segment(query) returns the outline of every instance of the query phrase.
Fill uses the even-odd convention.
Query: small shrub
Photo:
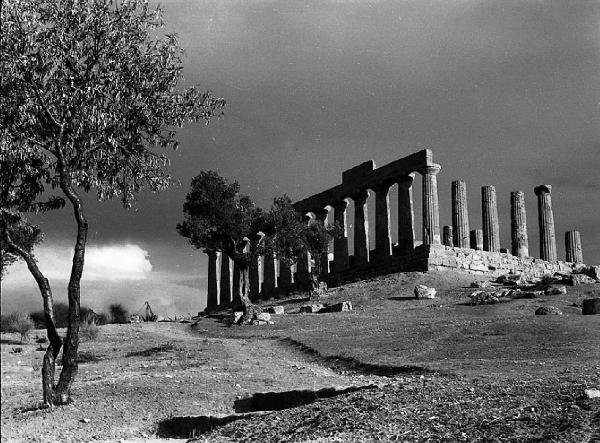
[[[109,308],[112,323],[125,324],[129,323],[129,314],[127,310],[120,304],[111,304]]]
[[[80,336],[83,341],[92,341],[96,339],[99,333],[99,329],[94,319],[89,317],[87,320],[81,323],[80,328]]]
[[[3,332],[15,333],[19,333],[21,337],[21,343],[28,337],[29,333],[34,326],[32,319],[27,315],[23,313],[14,312],[6,316],[3,320],[4,323],[3,328]]]
[[[13,353],[22,353],[23,349],[20,347],[13,347],[10,352]]]
[[[101,325],[105,325],[109,323],[109,320],[108,315],[104,313],[99,313],[101,314],[96,314],[96,324],[100,326]]]
[[[68,326],[68,305],[65,303],[56,303],[53,305],[53,309],[55,320],[55,324],[57,328],[64,328]],[[42,329],[46,328],[45,314],[43,310],[32,312],[30,316],[35,324],[36,328]]]
[[[36,337],[36,338],[35,342],[39,344],[43,344],[47,342],[47,338],[45,337]]]

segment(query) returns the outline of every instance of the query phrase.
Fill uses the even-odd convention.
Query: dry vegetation
[[[275,325],[254,327],[230,327],[214,318],[204,318],[191,329],[189,324],[163,323],[100,326],[97,339],[84,342],[80,374],[74,389],[75,404],[49,411],[35,410],[41,392],[35,363],[43,354],[34,343],[23,345],[21,353],[11,353],[19,337],[15,334],[2,335],[2,440],[62,441],[195,436],[201,441],[558,441],[585,442],[600,438],[600,401],[586,399],[583,389],[600,387],[600,316],[581,316],[581,300],[600,294],[600,284],[569,287],[567,294],[513,300],[493,305],[469,306],[470,277],[434,274],[399,274],[366,282],[359,282],[330,291],[324,303],[351,300],[355,308],[352,312],[319,314],[293,314],[305,301],[300,295],[281,302],[289,314],[274,317]],[[438,299],[414,300],[411,292],[418,283],[438,287]],[[553,304],[563,311],[563,316],[533,316],[536,307]],[[342,394],[330,388],[362,387]],[[268,391],[274,394],[253,395]]]

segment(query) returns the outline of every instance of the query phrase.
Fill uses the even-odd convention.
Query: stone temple
[[[326,223],[330,207],[333,211],[333,220],[344,228],[344,236],[333,239],[333,251],[322,258],[322,279],[333,285],[358,279],[398,272],[440,270],[463,272],[479,275],[497,276],[509,273],[523,273],[538,277],[558,273],[568,274],[584,267],[580,235],[578,231],[565,232],[566,261],[558,261],[550,185],[539,185],[533,190],[537,199],[540,253],[538,258],[531,257],[529,253],[524,191],[517,190],[510,194],[511,209],[510,213],[511,243],[510,251],[500,248],[499,223],[495,186],[483,186],[481,190],[482,212],[481,229],[470,229],[466,183],[460,179],[451,184],[452,225],[440,227],[437,181],[441,166],[434,163],[432,150],[425,149],[377,168],[372,159],[343,172],[341,184],[296,202],[294,206],[299,212],[321,223]],[[307,286],[312,259],[307,256],[299,259],[305,266],[286,266],[274,257],[261,257],[250,271],[250,290],[252,299],[267,298]],[[222,253],[209,251],[209,264],[207,309],[230,304],[234,290],[231,277],[237,272],[230,259]],[[422,177],[422,224],[421,242],[415,236],[413,197],[413,183],[418,173]],[[398,184],[397,243],[393,245],[389,198],[390,188]],[[371,190],[375,193],[375,249],[370,248],[367,202]],[[353,234],[354,254],[349,256],[346,211],[350,198],[354,204]]]

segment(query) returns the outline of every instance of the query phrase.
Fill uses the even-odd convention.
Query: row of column
[[[370,193],[366,188],[349,197],[354,201],[354,266],[361,266],[375,259],[384,259],[392,255],[392,242],[390,218],[389,190],[394,183],[398,183],[398,247],[400,253],[406,253],[414,249],[415,236],[414,231],[414,216],[412,186],[415,176],[414,172],[400,177],[393,181],[384,182],[373,188],[375,192],[375,257],[370,257],[368,213],[366,203]],[[432,165],[419,170],[423,179],[423,244],[441,244],[439,217],[439,207],[436,176],[442,168],[438,165]],[[341,200],[330,203],[334,211],[334,221],[343,228],[343,236],[334,239],[334,270],[338,272],[349,268],[347,221],[346,209],[348,204],[347,200]],[[322,224],[327,216],[327,212],[322,210],[315,210],[315,216]],[[328,263],[327,259],[323,256],[322,263]]]
[[[483,186],[481,190],[482,206],[482,229],[469,231],[468,212],[466,190],[466,183],[460,180],[452,182],[452,226],[443,226],[443,245],[483,250],[493,252],[503,252],[500,247],[496,191],[494,186]],[[537,197],[540,244],[540,258],[549,261],[554,261],[558,260],[551,197],[551,185],[539,185],[533,190]],[[511,254],[520,257],[529,257],[525,199],[523,191],[513,191],[511,195]],[[583,258],[579,231],[569,231],[565,233],[566,260],[570,262],[583,263]]]

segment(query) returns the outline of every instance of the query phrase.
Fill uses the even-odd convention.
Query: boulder
[[[586,389],[584,392],[584,393],[588,399],[600,399],[600,389]]]
[[[499,298],[499,294],[495,292],[476,291],[470,294],[471,304],[473,306],[477,305],[481,305],[496,304],[500,302]]]
[[[481,281],[476,281],[472,283],[471,283],[470,287],[475,288],[486,288],[491,286],[491,282],[487,280],[479,280]]]
[[[565,286],[560,286],[558,287],[553,287],[549,288],[544,291],[545,295],[556,295],[567,294],[567,290]]]
[[[269,313],[265,312],[259,312],[261,313],[256,313],[255,316],[254,320],[268,322],[271,320],[271,316]]]
[[[557,307],[553,306],[543,306],[539,308],[535,311],[535,315],[562,315],[563,313]]]
[[[537,298],[542,295],[544,295],[544,291],[522,291],[517,289],[510,292],[509,297],[513,298],[514,299],[533,299]]]
[[[584,268],[582,272],[592,278],[598,281],[600,281],[600,265],[597,265],[593,266],[589,266]]]
[[[582,314],[585,315],[591,315],[600,314],[600,298],[590,298],[592,299],[587,299],[583,300],[582,307]]]
[[[326,308],[323,304],[314,304],[312,305],[304,305],[300,307],[300,312],[303,313],[317,313]]]
[[[228,322],[234,324],[239,324],[243,316],[243,312],[241,311],[235,311],[227,318]]]
[[[499,276],[496,280],[496,282],[507,286],[515,286],[520,285],[526,283],[521,274],[507,274]]]
[[[279,306],[272,306],[267,309],[267,313],[268,312],[272,314],[281,315],[285,314],[285,311],[284,306],[277,305]]]
[[[436,290],[435,288],[431,288],[424,285],[417,285],[414,290],[414,293],[416,298],[425,299],[434,299],[436,294]]]
[[[327,312],[344,312],[349,311],[353,309],[352,304],[350,301],[343,301],[343,302],[331,305],[326,308]]]
[[[566,283],[572,286],[575,286],[585,284],[596,283],[596,280],[587,275],[583,274],[573,274],[567,279]]]

